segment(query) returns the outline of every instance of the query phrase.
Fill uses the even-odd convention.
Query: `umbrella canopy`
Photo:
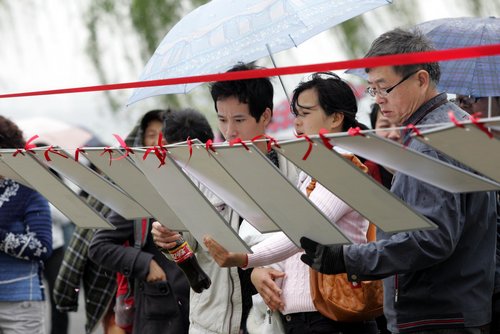
[[[251,62],[268,55],[296,46],[317,34],[327,29],[372,9],[392,2],[392,0],[224,0],[214,0],[190,12],[172,28],[164,38],[143,71],[140,80],[154,80],[225,72],[238,62]],[[164,86],[136,89],[127,104],[130,104],[151,96],[165,94],[186,93],[200,83]]]
[[[73,150],[79,147],[86,146],[102,147],[104,145],[98,137],[90,131],[80,126],[67,123],[59,120],[46,117],[35,117],[31,118],[21,119],[14,121],[23,132],[25,139],[28,139],[37,134],[39,137],[34,143],[38,142],[61,147],[65,149]]]
[[[438,86],[442,90],[451,93],[478,97],[495,96],[500,96],[500,56],[472,58],[440,62],[442,75]],[[493,17],[482,18],[474,17],[463,17],[461,18],[450,18],[434,20],[422,23],[416,26],[433,42],[437,50],[483,45],[500,44],[500,19]]]

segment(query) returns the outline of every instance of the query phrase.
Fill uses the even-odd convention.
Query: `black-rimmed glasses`
[[[381,97],[386,97],[392,90],[405,81],[420,70],[418,70],[409,74],[404,77],[397,83],[391,87],[389,88],[382,89],[378,89],[371,87],[367,87],[366,89],[366,93],[373,97],[377,95]]]

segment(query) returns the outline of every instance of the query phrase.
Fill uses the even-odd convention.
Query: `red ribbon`
[[[47,149],[46,149],[44,153],[44,158],[45,156],[46,161],[50,162],[51,160],[49,156],[50,151],[51,152],[60,156],[67,159],[68,157],[60,152],[54,149],[52,145]]]
[[[322,72],[336,70],[341,70],[349,68],[369,68],[385,66],[416,64],[456,59],[474,58],[484,56],[494,56],[500,54],[500,44],[493,44],[491,45],[477,46],[462,48],[421,52],[364,58],[344,61],[277,68],[261,69],[202,75],[164,79],[112,84],[69,88],[48,90],[27,92],[4,94],[0,94],[0,98],[7,98],[46,95],[74,93],[98,91],[104,91],[145,87],[150,87],[180,84],[223,81],[279,76],[304,73]]]
[[[453,111],[450,110],[448,113],[449,119],[453,122],[455,126],[462,128],[464,128],[464,125],[458,122],[458,121],[455,117]]]
[[[326,129],[322,128],[319,131],[319,136],[325,146],[326,147],[330,150],[332,150],[334,146],[331,144],[329,138],[328,139],[325,135],[329,133]]]
[[[348,129],[347,133],[351,136],[360,136],[365,137],[365,136],[361,131],[360,127],[358,127],[352,128],[352,127]]]
[[[313,141],[306,135],[299,135],[301,136],[295,135],[298,138],[304,138],[309,144],[308,148],[302,159],[303,160],[307,160],[312,150],[313,146]]]
[[[187,143],[189,151],[189,157],[187,162],[186,165],[188,164],[192,156],[193,149],[192,146],[193,143],[189,136],[188,135],[187,142]]]
[[[161,164],[157,167],[159,168],[165,164],[166,157],[168,152],[166,148],[162,146],[156,145],[156,146],[148,148],[143,156],[143,160],[144,160],[148,157],[150,152],[154,152],[155,156],[157,157],[160,163]]]
[[[414,132],[416,136],[423,137],[421,133],[417,127],[413,124],[409,124],[405,127],[405,131],[408,131],[408,133]],[[408,146],[411,141],[409,139],[404,145],[405,148],[408,147]]]
[[[110,167],[113,159],[112,156],[113,150],[108,146],[106,146],[103,150],[103,152],[99,155],[102,156],[106,153],[110,154],[109,155],[109,163]]]
[[[119,135],[115,134],[112,135],[117,139],[117,140],[122,148],[125,149],[125,154],[117,158],[113,159],[114,160],[120,160],[125,158],[130,154],[134,154],[133,150],[131,149]],[[161,136],[161,133],[160,134]]]
[[[266,138],[267,139],[266,144],[267,142],[267,150],[268,154],[271,150],[272,148],[272,145],[277,146],[275,147],[280,148],[280,146],[276,139],[275,138],[268,135],[263,134],[261,135],[256,136],[250,140],[253,142],[262,138]]]
[[[75,151],[75,161],[79,162],[77,161],[79,161],[79,156],[80,152],[85,153],[85,151],[82,147],[78,147]]]
[[[414,132],[416,136],[421,137],[423,137],[419,129],[413,124],[408,124],[405,129],[405,130],[411,132],[409,133]]]
[[[161,147],[162,145],[163,147],[163,136],[162,132],[159,132],[158,136],[157,145]]]
[[[34,135],[26,142],[24,148],[22,149],[18,148],[13,154],[14,157],[18,155],[19,153],[23,155],[24,155],[24,151],[27,152],[29,152],[35,154],[35,152],[31,149],[36,148],[36,145],[31,143],[35,140],[40,137],[38,135]]]
[[[470,121],[476,126],[483,132],[491,139],[493,138],[493,134],[485,127],[484,123],[481,123],[480,121],[480,117],[478,117],[482,114],[480,112],[476,112],[478,113],[475,113],[469,117]]]
[[[244,150],[250,151],[250,150],[247,145],[248,144],[245,144],[241,138],[237,138],[235,139],[234,139],[229,142],[229,146],[234,146],[236,144],[240,144],[246,149]]]
[[[209,138],[205,144],[205,147],[208,153],[209,150],[215,153],[216,153],[216,151],[213,146],[213,141],[210,139]],[[209,155],[210,157],[210,154]]]

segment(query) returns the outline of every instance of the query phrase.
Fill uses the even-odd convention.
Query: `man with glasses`
[[[491,318],[491,297],[493,288],[496,223],[495,194],[486,192],[453,194],[396,171],[391,191],[415,210],[435,223],[437,229],[389,234],[379,233],[377,243],[325,246],[303,237],[301,242],[305,252],[301,259],[314,269],[326,274],[346,273],[351,281],[384,279],[384,312],[388,322],[388,329],[394,333],[483,333]],[[374,97],[382,112],[390,121],[402,126],[449,122],[448,111],[452,110],[459,121],[468,118],[467,113],[454,104],[448,101],[445,93],[439,93],[436,88],[440,77],[439,63],[424,63],[415,65],[385,66],[367,68],[369,87],[366,91]],[[396,29],[384,34],[375,40],[366,56],[369,57],[434,50],[430,43],[420,32]],[[402,140],[411,149],[461,168],[467,168],[419,141],[412,139],[409,132],[404,130]]]

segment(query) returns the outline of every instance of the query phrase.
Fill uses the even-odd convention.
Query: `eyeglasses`
[[[366,93],[373,97],[377,95],[381,97],[386,97],[392,90],[405,81],[420,70],[418,70],[409,74],[404,77],[397,83],[391,87],[390,88],[382,89],[378,89],[371,87],[367,87],[366,89]]]
[[[462,96],[454,99],[451,99],[450,102],[454,103],[459,106],[462,105],[467,105],[469,106],[477,102],[482,97],[466,96]]]

